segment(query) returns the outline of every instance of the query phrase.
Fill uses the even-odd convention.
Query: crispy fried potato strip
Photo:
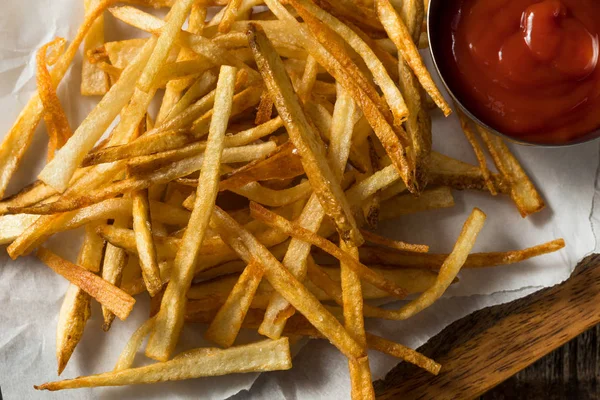
[[[87,387],[114,386],[162,382],[177,380],[192,379],[201,377],[226,375],[233,373],[240,373],[259,372],[290,369],[292,364],[287,337],[275,341],[269,340],[223,350],[212,348],[200,348],[182,353],[171,360],[137,368],[126,369],[95,375],[68,380],[53,382],[34,387],[38,390],[48,390],[52,391]]]
[[[115,313],[121,320],[125,320],[131,311],[135,302],[133,298],[117,287],[103,280],[96,275],[82,267],[71,263],[61,258],[47,249],[42,247],[37,251],[36,256],[49,267],[75,285],[82,289],[92,297]]]

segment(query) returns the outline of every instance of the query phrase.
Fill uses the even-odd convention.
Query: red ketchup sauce
[[[524,141],[547,144],[560,144],[581,140],[600,127],[600,67],[599,62],[600,0],[446,0],[435,21],[431,21],[437,34],[431,36],[438,64],[446,83],[462,104],[483,122],[504,134]]]

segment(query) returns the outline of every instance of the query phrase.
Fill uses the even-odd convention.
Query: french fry
[[[364,246],[360,248],[360,259],[367,264],[378,264],[403,267],[408,268],[418,268],[439,269],[449,254],[408,254],[386,249]],[[481,268],[492,267],[502,265],[508,265],[560,250],[566,245],[563,239],[557,239],[552,241],[528,248],[503,252],[477,253],[469,254],[462,268]]]
[[[345,263],[365,281],[399,298],[406,297],[406,292],[403,288],[399,287],[359,262],[347,253],[341,250],[332,243],[308,230],[297,225],[267,210],[255,203],[250,203],[251,215],[258,220],[289,235],[318,247]]]
[[[146,287],[152,298],[162,289],[162,282],[160,278],[160,273],[156,256],[156,251],[152,237],[152,225],[150,217],[150,208],[146,190],[139,192],[135,192],[132,196],[133,208],[132,212],[133,216],[133,226],[136,238],[139,260]]]
[[[387,247],[394,249],[403,251],[407,251],[419,253],[427,253],[429,250],[429,246],[425,245],[420,245],[410,244],[400,241],[391,240],[373,233],[365,230],[361,230],[361,232],[366,241],[375,244]]]
[[[471,165],[446,156],[436,152],[432,152],[429,162],[429,177],[432,184],[451,187],[459,190],[472,189],[476,190],[489,191],[488,184],[489,180],[493,183],[495,191],[499,193],[508,194],[512,193],[510,184],[506,178],[499,174],[491,174],[487,182],[480,167]]]
[[[117,362],[113,370],[114,372],[130,369],[132,366],[137,352],[141,346],[143,341],[153,328],[155,324],[155,318],[150,318],[143,323],[133,334],[125,347],[120,354]]]
[[[217,196],[220,165],[224,144],[225,135],[232,108],[236,70],[232,67],[222,66],[217,85],[215,104],[215,113],[212,119],[207,143],[206,156],[202,164],[194,209],[175,260],[171,280],[167,286],[157,318],[156,325],[150,337],[146,351],[146,355],[153,359],[168,360],[177,343],[183,323],[183,311],[185,307],[185,293],[191,284],[200,247],[204,238],[214,204]]]
[[[38,390],[48,390],[52,391],[87,387],[110,386],[119,386],[133,384],[151,383],[198,378],[200,377],[226,375],[236,373],[260,372],[278,370],[285,370],[291,368],[291,358],[287,337],[274,341],[269,340],[223,350],[211,348],[202,348],[189,351],[181,354],[169,361],[153,364],[143,367],[121,370],[102,374],[62,381],[48,383],[34,387]]]
[[[189,48],[196,53],[205,57],[211,61],[214,65],[228,65],[247,71],[253,81],[258,77],[258,73],[229,51],[220,47],[204,36],[196,35],[186,31],[180,31],[176,42],[185,47]],[[109,8],[112,15],[124,22],[139,29],[153,33],[160,33],[166,23],[162,20],[133,7],[125,6]]]
[[[372,334],[367,333],[367,341],[370,348],[390,355],[399,358],[423,369],[434,375],[438,375],[439,372],[442,366],[431,359],[414,350],[413,350],[398,343],[393,342]]]
[[[104,256],[101,275],[103,280],[117,287],[120,288],[124,269],[128,262],[129,255],[124,250],[109,243],[107,243],[104,254]],[[103,305],[102,308],[103,321],[102,329],[107,333],[110,329],[115,317],[115,315],[110,308]],[[130,218],[120,218],[113,221],[116,228],[126,228],[129,224]]]
[[[356,342],[352,338],[332,314],[327,311],[315,297],[311,295],[293,275],[279,263],[275,257],[249,233],[223,211],[216,207],[212,219],[222,237],[240,256],[248,261],[254,256],[264,267],[266,277],[274,288],[281,294],[300,312],[326,337],[346,356],[358,358],[364,356],[364,349]],[[235,237],[239,238],[239,242],[235,242]]]
[[[376,0],[376,7],[379,18],[385,30],[415,74],[423,87],[442,111],[447,116],[452,112],[450,107],[433,81],[418,52],[418,48],[413,41],[410,32],[394,8],[388,0]]]
[[[334,219],[341,236],[346,239],[350,239],[359,244],[363,242],[357,230],[356,224],[341,189],[324,156],[323,144],[318,140],[318,136],[306,119],[298,99],[285,72],[283,65],[265,34],[252,25],[249,29],[249,41],[259,67],[279,113],[289,117],[283,119],[291,139],[301,155],[305,171],[327,214]]]
[[[58,369],[58,376],[62,373],[81,338],[86,324],[91,312],[90,307],[90,295],[75,285],[70,284],[65,294],[58,318],[56,338],[56,353]],[[100,268],[102,253],[104,246],[104,241],[98,238],[91,224],[86,227],[86,234],[84,238],[84,242],[78,256],[77,264],[92,272],[98,272]]]
[[[408,115],[408,110],[403,97],[396,85],[392,80],[380,60],[371,48],[353,30],[336,18],[311,2],[306,0],[290,0],[290,2],[301,15],[300,8],[302,8],[316,17],[323,22],[343,38],[361,57],[373,75],[374,80],[381,89],[394,117],[394,123],[398,126],[405,121]]]
[[[291,142],[287,142],[280,146],[267,156],[249,163],[229,173],[223,177],[220,186],[220,191],[225,190],[238,188],[255,181],[260,181],[276,179],[285,179],[294,178],[304,174],[300,156],[295,152],[295,148]]]
[[[532,182],[527,175],[517,160],[500,137],[492,135],[482,127],[476,124],[477,131],[479,132],[491,155],[497,168],[510,184],[510,194],[518,209],[522,217],[524,218],[543,209],[545,205],[544,201]]]
[[[478,234],[483,227],[486,217],[483,212],[475,208],[465,223],[453,250],[446,259],[440,268],[439,275],[435,284],[417,298],[401,308],[397,313],[399,319],[406,319],[428,307],[441,296],[452,282],[465,262]]]
[[[133,298],[117,287],[108,283],[91,272],[81,267],[71,263],[59,257],[50,251],[42,247],[38,251],[36,255],[39,259],[56,272],[87,293],[92,297],[115,313],[120,319],[125,320],[131,311],[135,302]]]
[[[134,92],[136,81],[154,45],[154,41],[149,40],[136,58],[135,62],[129,65],[119,80],[102,99],[96,107],[86,118],[65,145],[56,154],[53,160],[48,164],[37,177],[60,192],[64,192],[75,170],[88,152],[131,98]]]
[[[257,262],[251,262],[245,268],[231,292],[211,323],[205,334],[205,338],[225,348],[232,346],[242,325],[242,323],[252,303],[254,296],[263,276],[263,268],[261,264]]]
[[[50,73],[47,68],[47,53],[50,48],[55,52],[61,52],[60,48],[64,47],[65,39],[58,38],[41,47],[37,54],[37,70],[36,74],[38,86],[38,92],[45,110],[44,119],[48,132],[49,139],[47,160],[49,161],[54,157],[55,151],[62,147],[72,134],[68,120],[59,100],[54,87]]]
[[[470,125],[470,121],[457,106],[457,112],[463,132],[473,149],[481,170],[484,179],[489,192],[493,195],[497,194],[496,188],[491,180],[490,172],[487,166],[487,162],[485,155],[475,134]]]
[[[162,28],[155,47],[137,83],[137,88],[144,92],[150,91],[156,79],[160,66],[166,60],[171,49],[174,44],[178,34],[190,11],[195,0],[177,0],[170,11],[168,16],[168,20]]]
[[[417,198],[410,194],[401,194],[395,197],[385,201],[381,204],[380,215],[380,219],[393,219],[408,214],[436,209],[454,207],[455,203],[450,189],[446,187],[440,187],[438,188],[426,190]]]
[[[81,94],[85,96],[96,96],[106,94],[110,87],[109,79],[106,73],[93,64],[85,57],[83,57],[82,71]],[[104,16],[98,17],[90,28],[85,39],[83,50],[84,54],[91,50],[104,45]],[[99,0],[85,0],[84,3],[86,13],[91,13],[100,2]]]

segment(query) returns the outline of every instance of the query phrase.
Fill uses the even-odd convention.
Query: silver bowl
[[[571,146],[589,142],[594,140],[600,137],[600,129],[591,132],[577,139],[564,143],[557,144],[553,143],[544,143],[532,142],[520,139],[501,132],[484,122],[467,107],[463,103],[459,97],[455,93],[447,82],[439,65],[436,54],[442,51],[435,49],[439,42],[436,35],[445,34],[449,34],[449,32],[440,32],[439,29],[435,29],[436,23],[443,4],[452,1],[459,1],[457,0],[430,0],[427,18],[427,31],[429,43],[429,48],[434,66],[440,79],[447,91],[461,110],[473,121],[493,134],[497,135],[515,143],[532,146],[553,148]]]

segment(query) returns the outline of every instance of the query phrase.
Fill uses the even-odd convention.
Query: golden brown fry
[[[119,371],[126,370],[132,367],[136,354],[141,346],[143,341],[153,328],[155,323],[155,318],[150,318],[143,323],[132,335],[126,346],[122,351],[116,364],[113,371]]]
[[[91,312],[90,307],[90,295],[75,285],[70,284],[65,294],[58,318],[56,338],[56,353],[58,369],[58,376],[62,373],[81,338],[86,324]],[[84,238],[84,242],[78,256],[77,264],[92,272],[99,272],[104,243],[95,233],[91,224],[86,227],[86,234]]]
[[[132,193],[133,211],[132,209],[133,219],[133,228],[135,233],[139,260],[145,285],[151,297],[154,297],[162,288],[162,283],[160,275],[154,242],[152,238],[152,224],[150,216],[150,209],[147,190]]]
[[[239,9],[242,3],[242,0],[230,0],[224,10],[223,19],[222,17],[221,21],[218,26],[219,33],[226,33],[230,31],[232,23],[237,19],[238,15]]]
[[[347,253],[341,250],[332,243],[310,231],[295,224],[278,215],[271,212],[253,202],[250,205],[251,215],[258,220],[285,233],[290,236],[311,244],[320,248],[347,264],[354,271],[359,274],[362,279],[379,288],[386,291],[392,295],[401,298],[406,297],[406,291],[402,288],[384,278],[356,260]]]
[[[104,254],[104,256],[101,275],[103,280],[120,288],[124,269],[128,262],[129,256],[124,250],[109,243],[107,243]],[[107,307],[103,305],[102,307],[103,323],[102,327],[105,332],[109,331],[116,315]],[[117,228],[124,228],[128,227],[130,219],[128,218],[119,218],[114,220],[113,224]]]
[[[434,375],[438,374],[442,366],[431,359],[414,350],[413,350],[398,343],[393,342],[372,334],[367,333],[367,341],[370,348],[393,356],[415,365],[425,370]]]
[[[82,64],[82,71],[81,94],[85,96],[93,96],[104,95],[109,90],[110,84],[107,74],[92,63],[84,56]],[[84,54],[91,50],[98,48],[104,44],[104,17],[100,16],[94,23],[89,30],[85,39],[83,50]],[[92,12],[100,2],[99,0],[84,0],[86,14]]]
[[[304,174],[300,156],[298,155],[294,146],[291,142],[287,142],[265,157],[251,162],[225,175],[222,179],[220,185],[220,191],[225,190],[238,188],[252,182],[276,179],[285,179],[294,178]]]
[[[480,167],[468,164],[436,152],[432,152],[428,167],[428,173],[431,184],[449,187],[460,190],[471,189],[485,191],[489,190],[487,184]],[[496,191],[500,193],[511,194],[510,182],[501,175],[491,173],[490,179],[493,184]]]
[[[57,256],[49,250],[42,247],[37,251],[36,256],[49,267],[94,298],[100,303],[108,308],[118,316],[121,320],[125,320],[131,311],[135,302],[133,298],[117,287],[108,283],[91,272],[77,265],[71,263]]]
[[[472,129],[469,120],[459,107],[456,107],[463,133],[471,145],[478,161],[481,171],[487,187],[490,193],[495,196],[497,193],[496,189],[491,179],[489,170],[487,166],[487,160],[479,142],[475,135],[475,133]]]
[[[315,192],[319,197],[326,213],[332,217],[341,236],[346,239],[352,239],[355,243],[362,244],[362,239],[341,188],[325,158],[323,145],[314,129],[308,122],[281,61],[265,34],[254,25],[250,25],[248,33],[251,47],[255,56],[256,61],[268,87],[277,109],[283,120],[292,141],[298,150],[302,158],[304,169]]]
[[[59,100],[50,73],[47,68],[47,50],[52,49],[56,52],[60,52],[60,48],[64,47],[66,42],[63,38],[58,38],[41,47],[37,54],[37,74],[38,92],[44,108],[44,119],[48,132],[49,140],[47,161],[51,161],[54,156],[55,151],[62,147],[72,134],[68,120]]]
[[[212,341],[225,348],[232,346],[242,325],[242,323],[252,303],[255,294],[261,281],[264,272],[261,264],[257,262],[252,262],[246,266],[223,305],[220,308],[205,334],[205,338]]]
[[[450,189],[446,187],[440,187],[438,188],[425,190],[418,198],[410,194],[401,194],[383,202],[380,208],[380,219],[393,219],[408,214],[442,208],[447,208],[454,207],[455,203]]]
[[[380,264],[403,268],[418,268],[439,269],[449,254],[409,254],[381,248],[375,248],[364,246],[360,248],[360,259],[367,264]],[[531,258],[557,251],[563,248],[565,245],[564,239],[557,239],[552,241],[525,249],[502,252],[478,253],[469,254],[462,268],[483,268],[516,263]]]
[[[417,47],[413,41],[410,33],[407,27],[388,0],[376,0],[376,7],[379,18],[390,38],[394,43],[419,80],[423,87],[447,117],[451,113],[451,109],[432,79],[422,60]]]
[[[386,238],[365,230],[361,230],[361,232],[366,241],[375,244],[387,247],[398,250],[405,251],[420,253],[427,253],[429,250],[429,246],[425,245],[421,245],[411,244],[400,241],[393,240]]]
[[[223,211],[216,206],[212,219],[219,233],[228,244],[243,258],[248,262],[254,257],[263,265],[266,277],[274,288],[300,312],[326,337],[343,353],[350,357],[361,357],[365,354],[363,348],[357,343],[352,338],[332,314],[327,311],[315,297],[311,295],[293,275],[279,263],[275,257],[249,233],[245,230]]]
[[[85,156],[123,108],[130,100],[134,92],[134,84],[147,59],[154,45],[154,40],[149,40],[137,56],[136,61],[128,66],[119,80],[82,123],[77,129],[69,141],[60,150],[52,161],[48,163],[39,175],[39,179],[61,192],[65,191],[71,178]],[[130,125],[137,129],[139,121]]]
[[[142,367],[122,370],[68,380],[53,382],[34,387],[38,390],[48,390],[52,391],[85,387],[116,386],[135,384],[151,383],[190,379],[209,376],[217,376],[238,373],[259,372],[290,369],[292,365],[288,339],[284,338],[276,341],[269,340],[223,350],[212,348],[201,348],[184,352],[169,361],[153,364]]]
[[[465,262],[485,221],[486,217],[484,213],[479,209],[475,208],[465,223],[452,252],[448,256],[440,268],[439,275],[435,284],[417,298],[397,311],[398,319],[406,319],[428,307],[436,301],[442,295],[452,282]]]
[[[493,135],[476,123],[476,127],[488,149],[498,170],[510,184],[510,194],[520,213],[523,218],[542,210],[545,206],[544,201],[533,183],[529,178],[517,160],[500,137]]]
[[[194,209],[175,259],[171,280],[167,286],[157,318],[156,325],[150,337],[146,350],[146,355],[151,358],[165,361],[169,359],[177,343],[183,323],[185,304],[185,294],[191,284],[200,248],[205,235],[218,192],[221,158],[223,152],[225,135],[232,109],[233,101],[235,78],[237,71],[234,67],[222,66],[216,90],[215,107],[215,113],[211,121],[205,156],[202,164]]]

